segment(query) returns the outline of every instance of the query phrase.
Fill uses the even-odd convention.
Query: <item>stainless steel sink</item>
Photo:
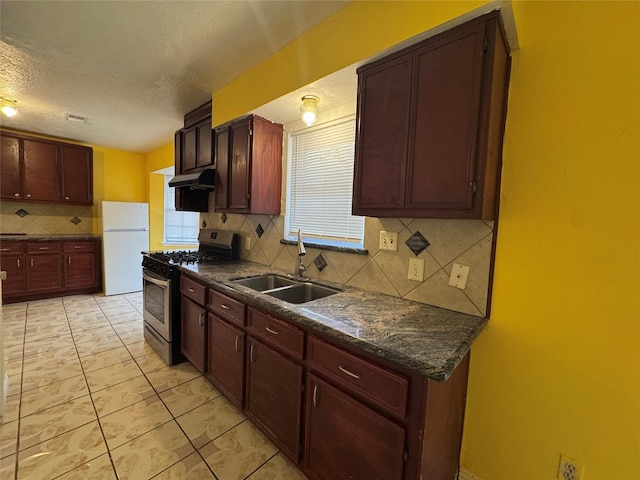
[[[306,282],[265,292],[264,293],[270,296],[286,301],[290,303],[299,304],[326,297],[340,292],[340,290],[334,289],[329,287],[323,286],[308,282]]]
[[[273,274],[266,274],[258,276],[232,280],[232,283],[236,283],[261,292],[291,285],[298,284],[296,280]]]
[[[270,296],[295,304],[299,304],[326,297],[340,292],[341,290],[329,287],[300,279],[300,280],[275,274],[265,274],[257,276],[237,279],[230,281],[233,283],[245,286]]]

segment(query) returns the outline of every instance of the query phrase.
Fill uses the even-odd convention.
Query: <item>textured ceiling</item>
[[[18,100],[19,114],[11,119],[2,116],[1,123],[3,127],[35,132],[125,150],[145,153],[171,140],[174,131],[181,127],[185,113],[210,99],[212,92],[277,51],[300,35],[347,5],[350,1],[317,1],[311,0],[273,1],[13,1],[1,0],[0,5],[0,69],[0,95]],[[314,86],[318,89],[327,88],[323,107],[355,100],[355,76],[351,69],[335,79]],[[66,113],[89,118],[87,124],[70,122],[64,118]],[[280,121],[292,120],[272,105],[268,111]],[[295,117],[298,107],[295,93],[283,104],[293,107]]]

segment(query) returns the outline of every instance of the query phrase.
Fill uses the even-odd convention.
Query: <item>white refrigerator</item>
[[[148,203],[143,203],[102,201],[100,217],[101,221],[103,270],[103,290],[105,295],[110,295],[133,292],[142,290],[142,258],[141,251],[149,251],[149,232]]]

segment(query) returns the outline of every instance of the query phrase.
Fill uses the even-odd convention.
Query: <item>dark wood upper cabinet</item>
[[[493,12],[358,69],[358,102],[353,207],[353,214],[386,217],[451,218],[494,218],[498,190],[510,60],[508,47],[504,38],[498,12]]]
[[[212,109],[212,102],[208,101],[185,115],[184,120],[184,127],[176,132],[174,141],[175,167],[175,175],[195,173],[214,166],[213,134],[211,121]],[[175,210],[182,211],[208,212],[209,190],[193,190],[187,187],[177,187],[175,191]]]
[[[216,181],[215,210],[235,213],[280,214],[282,158],[283,126],[254,115],[250,115],[215,128],[215,144],[217,177]]]
[[[0,198],[29,202],[62,203],[85,205],[93,205],[93,150],[87,147],[3,132],[0,137],[2,142],[2,155],[1,159],[2,179]]]
[[[93,204],[93,174],[92,149],[80,146],[64,145],[61,149],[62,197],[63,203],[76,204]]]

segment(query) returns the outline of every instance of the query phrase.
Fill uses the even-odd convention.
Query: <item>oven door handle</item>
[[[170,280],[164,279],[161,278],[151,274],[143,270],[143,278],[148,281],[158,286],[167,288],[169,285]]]

